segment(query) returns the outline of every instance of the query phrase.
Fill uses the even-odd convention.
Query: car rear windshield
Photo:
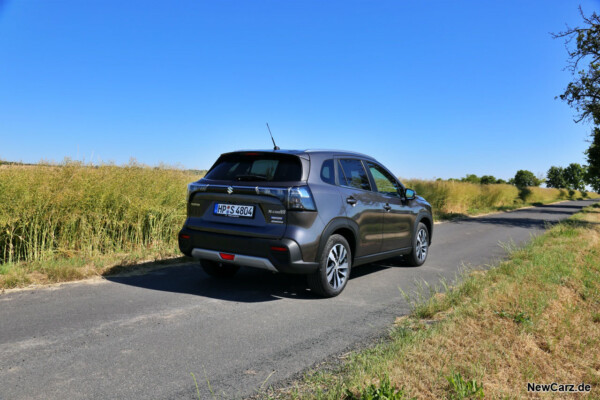
[[[238,182],[243,181],[264,181],[275,182],[300,181],[302,174],[302,166],[298,157],[293,155],[250,152],[234,153],[221,156],[217,162],[205,177],[205,179],[234,181]]]

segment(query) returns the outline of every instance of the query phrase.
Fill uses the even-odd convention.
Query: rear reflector
[[[233,261],[235,259],[235,255],[233,254],[223,253],[219,253],[220,257],[224,260]]]
[[[287,252],[288,250],[288,248],[284,247],[272,246],[269,248],[273,251],[283,252]]]
[[[181,237],[179,238],[184,239],[190,239],[190,235],[184,234],[183,234],[179,236]]]

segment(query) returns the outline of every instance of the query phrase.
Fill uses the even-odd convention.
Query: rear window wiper
[[[234,178],[239,181],[266,181],[268,180],[266,176],[250,174],[246,175],[238,175]]]

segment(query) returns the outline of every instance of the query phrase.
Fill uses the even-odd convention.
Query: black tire
[[[420,222],[417,226],[415,233],[412,240],[412,252],[406,256],[407,264],[414,266],[419,266],[425,263],[429,252],[429,231],[427,227],[424,223]]]
[[[235,265],[206,260],[201,260],[200,263],[203,269],[209,276],[221,279],[232,278],[236,274],[239,269],[239,266]]]
[[[351,249],[346,239],[342,235],[334,234],[328,240],[324,248],[320,257],[318,270],[307,276],[308,287],[316,294],[323,297],[334,297],[340,294],[347,284],[351,270],[352,258]],[[330,271],[329,279],[327,274],[328,268]],[[333,259],[329,257],[332,254]]]

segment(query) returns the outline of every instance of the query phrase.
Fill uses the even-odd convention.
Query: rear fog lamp
[[[233,254],[223,253],[219,253],[220,257],[224,260],[233,261],[235,259],[235,255]]]

